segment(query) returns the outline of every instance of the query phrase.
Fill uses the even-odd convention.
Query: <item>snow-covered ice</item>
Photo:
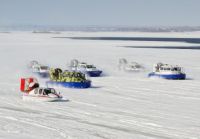
[[[45,34],[26,32],[12,32],[10,33],[0,33],[0,62],[1,66],[0,71],[0,138],[5,139],[9,139],[13,138],[18,139],[45,139],[103,139],[144,139],[148,138],[173,139],[200,139],[200,50],[157,49],[139,49],[116,47],[117,46],[192,46],[198,46],[198,44],[192,44],[181,42],[162,42],[118,41],[92,40],[76,40],[64,38],[52,38],[55,37],[67,37],[116,36],[123,37],[127,36],[164,37],[190,37],[199,38],[200,32],[186,33],[164,33],[112,32],[63,32],[60,34]],[[28,64],[32,59],[53,67],[67,68],[67,64],[73,59],[77,59],[95,64],[104,71],[104,76],[97,78],[91,78],[93,87],[89,89],[79,89],[57,88],[68,101],[62,102],[44,103],[28,102],[22,101],[19,85],[20,77],[26,77],[33,76],[27,69]],[[187,76],[187,80],[171,80],[151,79],[147,78],[147,74],[152,71],[152,65],[158,62],[173,64],[177,64],[185,68]],[[147,70],[139,73],[129,73],[118,71],[117,67],[119,58],[123,58],[143,64]],[[44,80],[38,79],[44,85]]]

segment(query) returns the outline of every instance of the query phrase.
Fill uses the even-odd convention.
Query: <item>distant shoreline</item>
[[[159,37],[52,37],[55,38],[67,38],[71,39],[84,40],[105,40],[110,41],[108,40],[117,41],[151,41],[166,42],[184,42],[189,43],[200,44],[200,38],[175,38]]]
[[[120,46],[118,47],[131,48],[135,48],[138,49],[136,48],[143,49],[179,49],[194,50],[200,50],[200,46]]]
[[[0,31],[75,31],[94,32],[193,32],[200,31],[200,26],[148,26],[144,27],[124,26],[97,26],[93,25],[83,26],[76,26],[58,25],[0,25]]]

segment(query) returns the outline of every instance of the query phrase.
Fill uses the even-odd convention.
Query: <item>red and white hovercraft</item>
[[[22,100],[29,101],[36,101],[47,102],[60,101],[64,100],[60,93],[57,93],[55,89],[53,88],[49,88],[39,87],[39,83],[38,83],[37,79],[33,78],[21,78],[21,80],[20,89],[23,94],[22,98],[24,99]]]

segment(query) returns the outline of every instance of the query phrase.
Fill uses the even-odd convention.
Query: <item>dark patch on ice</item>
[[[101,133],[92,133],[94,136],[99,137],[105,139],[111,139],[106,137],[105,136],[100,134]]]
[[[52,37],[55,38],[66,38],[70,39],[85,40],[105,40],[120,41],[154,41],[169,42],[180,42],[195,43],[200,44],[200,38],[176,38],[160,37]]]
[[[191,77],[184,79],[186,80],[194,80],[194,78],[189,78]]]
[[[68,99],[64,99],[60,100],[56,100],[47,102],[47,103],[60,102],[70,102],[70,100]]]
[[[200,46],[121,46],[119,47],[130,48],[134,48],[149,49],[187,49],[196,50],[200,50]]]
[[[104,77],[110,76],[109,75],[109,74],[103,71],[101,75],[100,74],[99,78]]]
[[[90,88],[98,89],[104,87],[102,86],[91,86]]]

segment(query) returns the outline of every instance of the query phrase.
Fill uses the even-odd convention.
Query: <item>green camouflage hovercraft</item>
[[[91,81],[86,79],[85,74],[81,73],[82,72],[70,71],[62,71],[62,70],[58,68],[56,69],[50,69],[49,74],[50,72],[50,81],[47,81],[47,85],[56,85],[65,87],[74,88],[89,88],[91,85]]]

